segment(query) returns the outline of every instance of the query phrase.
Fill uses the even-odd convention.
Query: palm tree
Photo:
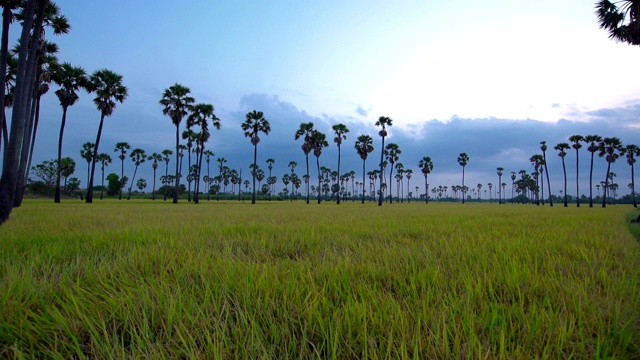
[[[137,148],[130,153],[130,157],[133,162],[134,162],[135,166],[135,168],[133,176],[131,181],[131,185],[129,187],[129,193],[127,199],[128,200],[130,200],[132,191],[132,187],[135,180],[136,175],[138,166],[142,163],[145,162],[146,158],[145,152],[143,149]]]
[[[429,189],[428,180],[428,176],[432,171],[434,166],[432,161],[430,157],[428,156],[424,156],[419,162],[419,167],[425,178],[425,203],[428,204],[428,193]]]
[[[112,158],[107,154],[106,153],[102,153],[98,155],[97,160],[100,162],[101,166],[101,174],[102,172],[101,179],[102,179],[101,184],[100,198],[102,201],[103,197],[104,183],[104,170],[106,166],[112,162]]]
[[[196,134],[192,129],[188,128],[183,131],[181,135],[183,140],[187,140],[186,145],[188,157],[188,168],[191,169],[191,157],[193,146],[196,141]],[[187,188],[188,196],[188,202],[192,201],[191,200],[191,182],[190,178],[187,178],[187,182],[188,184]]]
[[[82,67],[75,67],[68,63],[62,63],[52,74],[52,80],[61,88],[54,92],[58,98],[63,110],[62,118],[58,143],[58,161],[57,159],[58,169],[56,183],[55,197],[54,202],[59,204],[60,200],[60,175],[62,152],[63,135],[65,126],[68,107],[73,105],[78,101],[79,97],[77,93],[81,88],[85,89],[89,86],[89,81],[85,71]]]
[[[500,167],[497,168],[497,173],[499,177],[499,181],[498,184],[500,184],[502,183],[501,178],[503,174],[504,170],[504,168]],[[502,204],[501,201],[503,195],[501,190],[499,190],[499,204]]]
[[[365,201],[365,182],[366,164],[366,160],[369,154],[374,151],[373,140],[371,136],[367,135],[360,135],[357,139],[354,146],[358,154],[363,161],[363,173],[362,178],[363,176],[362,187],[362,205]]]
[[[576,203],[578,208],[580,206],[580,202],[579,197],[580,199],[579,188],[579,151],[578,151],[582,146],[581,142],[585,141],[584,140],[584,137],[580,135],[573,135],[569,137],[569,142],[573,142],[572,146],[576,151]]]
[[[338,149],[338,163],[337,170],[338,174],[340,173],[341,157],[341,145],[344,139],[346,141],[346,135],[349,131],[345,124],[340,123],[338,124],[334,124],[332,127],[335,133],[334,141],[337,145]],[[340,204],[341,199],[340,198],[340,191],[337,194],[337,204]]]
[[[389,200],[392,204],[392,176],[394,167],[394,163],[396,163],[399,159],[399,154],[401,154],[401,150],[400,150],[398,145],[394,143],[390,143],[384,148],[384,153],[386,161],[390,163],[389,188]]]
[[[550,184],[549,173],[547,165],[546,156],[546,151],[548,148],[546,144],[546,141],[541,141],[540,143],[541,145],[540,150],[541,148],[543,159],[546,176],[548,193],[549,193],[549,203],[550,207],[553,207],[552,196],[552,192],[550,188]],[[512,176],[512,180],[515,181],[515,180]]]
[[[104,68],[93,73],[90,78],[90,82],[89,91],[97,93],[93,100],[101,114],[101,118],[95,144],[95,153],[98,153],[99,145],[105,116],[111,116],[116,106],[116,102],[122,103],[126,98],[128,94],[127,88],[122,83],[122,76]],[[93,197],[93,182],[95,171],[96,159],[94,156],[91,173],[86,199],[86,203],[92,203]]]
[[[322,203],[321,202],[322,186],[322,179],[323,177],[320,168],[319,162],[319,158],[322,153],[322,148],[330,146],[326,140],[326,135],[320,131],[314,130],[313,131],[310,136],[309,143],[313,152],[316,157],[317,162],[318,180],[318,204]]]
[[[553,148],[559,152],[558,156],[560,156],[562,160],[564,179],[564,192],[563,190],[564,198],[564,207],[568,207],[567,198],[567,184],[566,169],[565,162],[566,150],[570,148],[569,144],[565,143],[559,143]]]
[[[380,188],[379,195],[378,206],[382,206],[383,194],[382,188],[383,184],[384,166],[383,161],[384,163],[384,155],[385,147],[384,143],[385,139],[388,134],[386,130],[386,126],[392,126],[392,120],[388,117],[381,116],[375,124],[375,126],[379,126],[382,128],[379,132],[380,137],[381,135],[382,141],[381,153],[380,162]]]
[[[511,174],[512,186],[512,190],[511,203],[513,204],[514,195],[515,185],[516,176],[516,172],[512,171]],[[546,150],[546,145],[545,148]],[[546,166],[546,163],[545,164]]]
[[[114,152],[118,152],[119,150],[120,154],[118,157],[119,157],[121,161],[121,179],[125,178],[124,177],[124,161],[126,157],[127,150],[131,148],[131,146],[126,142],[117,142],[115,146]],[[120,190],[119,196],[119,200],[123,199],[122,198],[122,187]]]
[[[221,128],[220,120],[214,113],[214,105],[201,103],[194,106],[192,114],[190,114],[187,120],[187,127],[200,126],[200,132],[196,134],[195,138],[196,142],[196,160],[197,168],[195,190],[194,203],[199,203],[200,183],[202,165],[202,161],[204,156],[204,145],[210,137],[209,126],[209,120],[212,127],[218,130]]]
[[[299,128],[294,135],[294,139],[297,140],[301,137],[303,137],[302,149],[305,155],[306,161],[306,175],[309,179],[309,154],[312,150],[310,142],[311,134],[312,136],[314,129],[314,125],[312,121],[308,123],[301,123]],[[307,180],[306,185],[306,203],[309,204],[310,197],[309,190],[309,183]]]
[[[93,158],[94,151],[95,147],[95,143],[87,142],[82,145],[82,148],[80,152],[81,157],[87,161],[87,184],[89,183],[90,175],[90,169]]]
[[[619,138],[613,137],[610,138],[606,137],[599,143],[599,157],[605,157],[607,164],[607,171],[603,188],[603,198],[602,207],[605,208],[606,206],[607,191],[609,187],[610,167],[612,162],[613,164],[623,151],[623,147],[621,142]]]
[[[189,96],[190,92],[189,88],[180,84],[177,83],[164,90],[163,96],[159,102],[163,107],[163,114],[169,116],[172,122],[176,127],[176,176],[173,203],[178,203],[178,196],[180,179],[179,164],[179,139],[180,135],[179,126],[182,120],[192,109],[195,101],[193,97]]]
[[[597,135],[588,135],[584,137],[583,141],[590,145],[586,148],[591,154],[590,168],[589,183],[590,183],[589,188],[589,196],[590,200],[589,203],[589,207],[593,207],[593,199],[592,192],[593,186],[592,182],[593,176],[593,165],[594,153],[599,150],[599,143],[602,142],[602,138]],[[548,177],[548,172],[547,175]]]
[[[481,198],[481,190],[483,186],[481,183],[478,183],[477,186],[478,196],[478,200],[482,199]]]
[[[152,196],[152,200],[155,200],[155,193],[156,175],[156,171],[158,167],[158,162],[162,161],[163,158],[161,154],[155,152],[147,158],[149,159],[147,160],[153,161],[152,165],[153,173],[153,181]]]
[[[257,145],[260,141],[259,134],[261,132],[268,135],[271,130],[270,125],[267,119],[265,119],[263,113],[259,111],[254,110],[246,114],[246,118],[245,122],[241,124],[241,127],[244,132],[244,136],[250,138],[254,148],[254,170],[257,166]],[[255,170],[252,174],[253,176],[253,187],[252,204],[255,204],[256,200],[256,190],[255,185],[256,175]]]
[[[626,154],[627,162],[631,167],[631,193],[633,201],[633,205],[636,209],[637,207],[635,192],[634,169],[634,165],[636,161],[635,157],[640,155],[640,147],[634,144],[630,144],[625,147],[624,151]]]
[[[617,42],[625,42],[634,45],[640,45],[640,2],[637,0],[621,0],[616,3],[623,3],[619,7],[615,4],[608,0],[600,0],[596,5],[596,13],[600,28],[609,32],[609,37]]]
[[[464,153],[460,153],[457,159],[457,161],[462,168],[463,169],[462,178],[462,186],[464,190],[465,176],[465,168],[469,161],[469,157],[466,153],[462,152]],[[462,201],[463,205],[465,201],[465,195],[463,190]]]
[[[223,173],[222,175],[223,169],[227,166],[223,165],[228,162],[227,161],[225,158],[221,157],[222,158],[217,158],[218,165],[219,169],[219,175],[218,179],[221,181],[223,178]],[[220,191],[217,191],[216,194],[216,199],[219,200],[219,195]],[[218,186],[220,185],[219,183]]]
[[[272,158],[268,158],[266,161],[266,162],[268,165],[269,172],[269,176],[268,179],[272,179],[272,173],[273,165],[275,162],[276,161]],[[275,191],[275,187],[273,185],[276,183],[274,182],[270,184],[269,201],[273,200],[272,199],[272,191]]]
[[[289,165],[291,171],[291,175],[289,179],[292,184],[291,195],[291,201],[293,201],[293,195],[295,195],[294,188],[295,184],[294,179],[298,177],[295,174],[295,167],[297,166],[297,162],[293,161],[291,161],[288,163],[288,167]],[[308,179],[306,178],[305,177],[306,181],[305,181],[308,185]]]
[[[536,184],[535,189],[536,205],[540,205],[539,187],[540,189],[539,183],[543,181],[539,181],[539,177],[540,171],[543,165],[544,160],[542,155],[538,154],[534,154],[529,160],[533,164],[534,168],[535,180]]]

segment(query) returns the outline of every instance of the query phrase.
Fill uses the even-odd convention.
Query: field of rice
[[[199,205],[146,200],[82,202],[70,200],[57,205],[49,200],[28,200],[0,228],[0,358],[169,358],[255,359],[278,358],[384,359],[435,358],[640,358],[640,243],[629,230],[628,220],[640,214],[630,206],[565,208],[510,204],[410,203],[377,205],[353,203],[260,202],[255,205],[234,201],[203,201]]]

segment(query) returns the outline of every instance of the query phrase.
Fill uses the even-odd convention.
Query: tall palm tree
[[[153,153],[148,158],[148,160],[152,161],[153,177],[152,199],[153,200],[155,200],[155,195],[156,177],[156,173],[158,166],[158,162],[161,162],[163,159],[162,155],[155,152]]]
[[[312,121],[307,123],[301,123],[299,128],[294,135],[294,139],[297,140],[302,137],[304,142],[301,147],[305,155],[306,161],[306,175],[309,179],[309,153],[313,150],[310,143],[310,139],[312,134],[314,130],[314,125]],[[306,203],[309,204],[310,197],[309,188],[309,180],[306,183]]]
[[[337,170],[338,174],[340,173],[341,159],[341,145],[344,139],[346,141],[346,135],[349,131],[345,124],[340,123],[338,124],[334,124],[332,127],[335,133],[334,141],[337,145],[338,149],[338,165]],[[337,195],[337,204],[340,204],[341,199],[340,197],[340,193],[338,190]]]
[[[625,42],[634,45],[640,45],[640,1],[636,0],[621,0],[616,2],[619,6],[608,0],[601,0],[596,3],[596,14],[598,18],[600,28],[609,32],[609,37],[618,42]]]
[[[187,120],[187,127],[200,126],[200,132],[196,134],[196,160],[197,168],[195,190],[194,199],[194,203],[199,203],[200,183],[202,164],[204,153],[204,145],[208,140],[210,138],[209,125],[218,130],[221,128],[220,120],[214,113],[214,108],[212,104],[201,103],[194,106],[192,114],[190,114]]]
[[[318,180],[318,204],[322,203],[321,202],[322,186],[322,174],[320,168],[319,161],[319,157],[321,156],[323,148],[330,146],[326,140],[326,135],[320,131],[314,130],[313,131],[310,136],[309,143],[313,152],[316,157],[317,162]]]
[[[631,167],[631,193],[633,201],[633,205],[636,209],[637,207],[635,192],[634,169],[634,165],[636,161],[635,157],[640,156],[640,147],[634,144],[630,144],[625,147],[624,151],[626,155],[627,162]]]
[[[90,176],[90,172],[91,164],[93,159],[95,147],[95,143],[87,142],[82,145],[82,147],[80,153],[81,157],[87,161],[87,185],[89,182]]]
[[[584,140],[584,137],[580,135],[573,135],[569,137],[569,142],[573,142],[572,146],[576,151],[576,202],[578,208],[580,206],[579,181],[579,150],[582,146],[581,142],[585,141]]]
[[[384,150],[384,154],[387,162],[390,163],[389,188],[389,202],[392,203],[392,177],[394,165],[399,159],[399,154],[401,154],[401,151],[398,145],[394,143],[389,143]]]
[[[182,132],[182,140],[186,140],[186,144],[188,157],[188,169],[191,169],[191,156],[193,147],[196,140],[197,134],[191,129],[187,126],[188,128]],[[189,177],[187,177],[187,183],[188,202],[192,201],[191,200],[191,183],[192,179]]]
[[[535,180],[536,184],[535,185],[535,189],[536,205],[540,205],[539,187],[540,189],[539,183],[543,181],[541,179],[539,182],[539,177],[540,171],[543,166],[544,159],[542,155],[538,154],[535,154],[529,158],[530,161],[534,167]]]
[[[434,165],[430,157],[428,156],[424,156],[419,162],[419,167],[421,171],[425,178],[425,203],[428,204],[428,195],[429,189],[428,180],[428,176],[433,170]]]
[[[469,161],[469,155],[463,152],[464,153],[460,153],[457,159],[457,161],[462,168],[463,169],[462,178],[462,187],[464,190],[465,176],[465,168]],[[463,205],[465,201],[465,195],[463,190],[462,201]]]
[[[619,138],[613,137],[605,137],[599,144],[599,157],[605,157],[607,164],[607,171],[603,188],[603,198],[602,207],[605,208],[606,206],[607,191],[609,187],[610,168],[611,164],[615,162],[623,151],[623,147],[621,142]]]
[[[512,191],[511,202],[513,205],[514,194],[515,186],[516,176],[516,172],[512,171],[511,173],[511,177],[510,177],[512,181]],[[545,148],[546,150],[546,145]]]
[[[58,166],[54,203],[60,203],[60,182],[61,178],[60,173],[61,168],[62,148],[63,137],[68,107],[73,105],[78,101],[79,97],[77,93],[80,89],[86,89],[89,84],[89,80],[83,67],[75,67],[68,63],[62,63],[52,74],[52,80],[61,88],[54,92],[58,98],[63,110],[62,118],[58,143],[58,157],[57,162]]]
[[[592,192],[593,186],[592,182],[593,176],[593,165],[594,153],[599,150],[599,143],[602,142],[602,138],[598,135],[588,135],[584,137],[583,141],[590,145],[586,148],[591,154],[590,168],[589,181],[589,196],[590,200],[589,203],[589,207],[593,207],[593,199]]]
[[[97,94],[93,100],[101,114],[101,118],[95,144],[95,153],[98,153],[99,145],[105,116],[111,116],[116,106],[116,102],[122,103],[126,98],[128,94],[127,88],[122,83],[122,76],[106,69],[95,71],[91,76],[89,90]],[[93,183],[95,171],[96,158],[94,157],[88,190],[86,199],[86,203],[92,203],[93,197]]]
[[[546,141],[541,141],[540,143],[541,145],[540,150],[541,148],[543,159],[546,176],[548,193],[549,193],[549,203],[550,207],[553,207],[552,194],[552,192],[550,186],[549,172],[548,170],[546,158],[546,151],[548,148],[546,144]],[[515,181],[515,180],[512,176],[512,180]]]
[[[267,136],[271,130],[270,124],[266,118],[264,118],[264,114],[260,111],[254,110],[246,114],[246,120],[241,125],[245,137],[249,137],[254,148],[254,169],[257,168],[257,145],[260,141],[259,135],[262,131]],[[256,172],[252,171],[253,181],[253,187],[252,204],[255,204],[256,200],[256,189],[255,185],[256,177]]]
[[[227,163],[227,159],[223,158],[225,157],[223,157],[217,158],[217,159],[219,170],[219,174],[218,178],[221,182],[223,179],[223,170],[226,166],[223,164]],[[220,191],[217,191],[216,194],[216,199],[219,200],[219,195]],[[219,184],[218,182],[218,186],[220,187]]]
[[[392,126],[392,118],[382,116],[376,121],[375,126],[380,126],[381,130],[379,132],[380,137],[381,135],[382,141],[380,163],[380,190],[378,202],[378,206],[382,206],[383,195],[382,186],[383,188],[384,162],[384,155],[385,147],[384,143],[385,139],[388,134],[386,130],[386,126]]]
[[[565,150],[570,149],[570,147],[568,143],[559,143],[553,148],[559,152],[558,156],[560,156],[562,160],[564,179],[564,192],[563,190],[564,198],[564,207],[568,207],[567,198],[567,178],[566,173],[565,158],[566,154],[567,154]]]
[[[272,179],[272,173],[273,165],[275,162],[276,161],[272,158],[268,158],[266,161],[266,162],[268,165],[269,172],[269,176],[268,179]],[[275,189],[273,185],[276,183],[269,184],[270,186],[269,197],[269,201],[273,200],[272,199],[272,193]]]
[[[104,153],[100,153],[97,158],[101,165],[101,186],[100,197],[101,201],[103,199],[104,181],[104,171],[106,166],[112,162],[112,158],[108,154]]]
[[[145,162],[146,158],[145,152],[143,149],[137,148],[130,153],[130,157],[133,162],[134,162],[135,166],[135,168],[133,176],[129,187],[129,191],[128,195],[127,200],[131,199],[132,188],[135,181],[138,166],[142,163]]]
[[[180,179],[179,162],[179,142],[180,134],[179,127],[182,120],[192,109],[195,99],[189,95],[191,90],[189,88],[178,83],[175,84],[164,90],[163,96],[159,102],[163,107],[163,114],[169,116],[172,122],[176,127],[176,176],[173,203],[178,203],[178,196]]]
[[[503,174],[504,170],[504,168],[500,167],[497,168],[497,173],[499,177],[499,181],[498,184],[501,184],[502,182],[501,178]],[[499,190],[499,204],[502,204],[501,200],[503,195],[501,190]]]
[[[357,139],[354,146],[358,154],[363,161],[362,188],[362,205],[365,201],[365,184],[366,164],[366,160],[369,154],[374,151],[373,142],[373,138],[368,135],[360,135]]]
[[[289,165],[291,171],[291,175],[289,179],[292,184],[291,195],[291,201],[293,201],[293,195],[295,195],[294,189],[295,183],[294,179],[295,180],[299,180],[296,175],[295,172],[295,167],[297,166],[297,162],[295,161],[291,161],[288,163],[288,167]],[[308,185],[308,177],[305,177],[305,181]],[[286,185],[285,183],[285,187],[286,189]]]
[[[125,178],[124,177],[124,161],[126,158],[127,150],[131,148],[131,146],[126,142],[117,142],[115,146],[114,152],[120,152],[120,155],[118,156],[121,161],[121,179]],[[123,199],[122,198],[122,193],[123,189],[121,187],[119,195],[119,200]]]

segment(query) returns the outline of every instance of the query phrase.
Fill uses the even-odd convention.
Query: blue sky
[[[435,168],[430,183],[450,186],[461,182],[456,156],[463,151],[472,157],[467,169],[467,184],[497,182],[495,167],[502,166],[508,172],[533,169],[527,158],[539,152],[539,141],[546,140],[552,147],[574,133],[621,137],[623,143],[640,143],[640,73],[636,71],[640,49],[611,41],[597,25],[592,2],[579,0],[547,1],[416,1],[183,1],[113,0],[108,3],[82,0],[58,0],[73,28],[69,35],[52,38],[60,47],[59,58],[92,72],[103,67],[122,74],[130,95],[106,121],[99,151],[113,154],[114,143],[124,140],[151,153],[174,147],[175,129],[158,104],[163,90],[176,82],[190,87],[195,100],[214,104],[223,129],[213,134],[208,146],[217,156],[228,158],[230,167],[247,169],[253,150],[239,128],[246,112],[255,109],[263,111],[272,124],[272,134],[263,137],[258,149],[260,163],[273,156],[277,175],[283,174],[290,159],[303,165],[304,155],[292,137],[300,122],[313,121],[320,130],[330,133],[331,125],[342,121],[351,129],[344,147],[344,171],[362,169],[352,145],[359,134],[374,135],[377,154],[381,142],[373,124],[379,116],[390,116],[394,121],[388,141],[397,142],[403,151],[400,162],[417,173],[418,160],[425,155],[433,157]],[[74,157],[80,164],[76,174],[86,186],[79,151],[82,143],[95,140],[99,117],[89,95],[83,93],[79,102],[70,109],[65,135],[63,155]],[[35,163],[55,157],[61,110],[52,91],[43,100],[42,121],[36,146]],[[548,157],[555,194],[563,177],[560,160],[553,152]],[[629,166],[621,159],[612,167],[624,192],[630,179]],[[333,142],[320,159],[323,166],[337,167],[337,151]],[[587,194],[588,152],[581,150],[581,186]],[[569,181],[575,181],[575,153],[567,155]],[[145,162],[138,175],[151,182],[151,165]],[[604,178],[604,161],[597,159],[595,178]],[[133,165],[127,160],[125,172],[131,176]],[[377,162],[373,155],[367,166],[372,169]],[[108,170],[119,173],[119,166],[112,165]]]

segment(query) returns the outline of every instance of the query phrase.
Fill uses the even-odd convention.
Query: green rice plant
[[[40,200],[27,200],[0,230],[0,357],[71,358],[332,358],[336,359],[387,358],[640,358],[640,246],[627,225],[632,207],[585,208],[540,207],[525,205],[412,203],[381,207],[355,203],[307,205],[302,202],[260,202],[254,206],[233,201],[170,204],[141,200],[54,204]]]

